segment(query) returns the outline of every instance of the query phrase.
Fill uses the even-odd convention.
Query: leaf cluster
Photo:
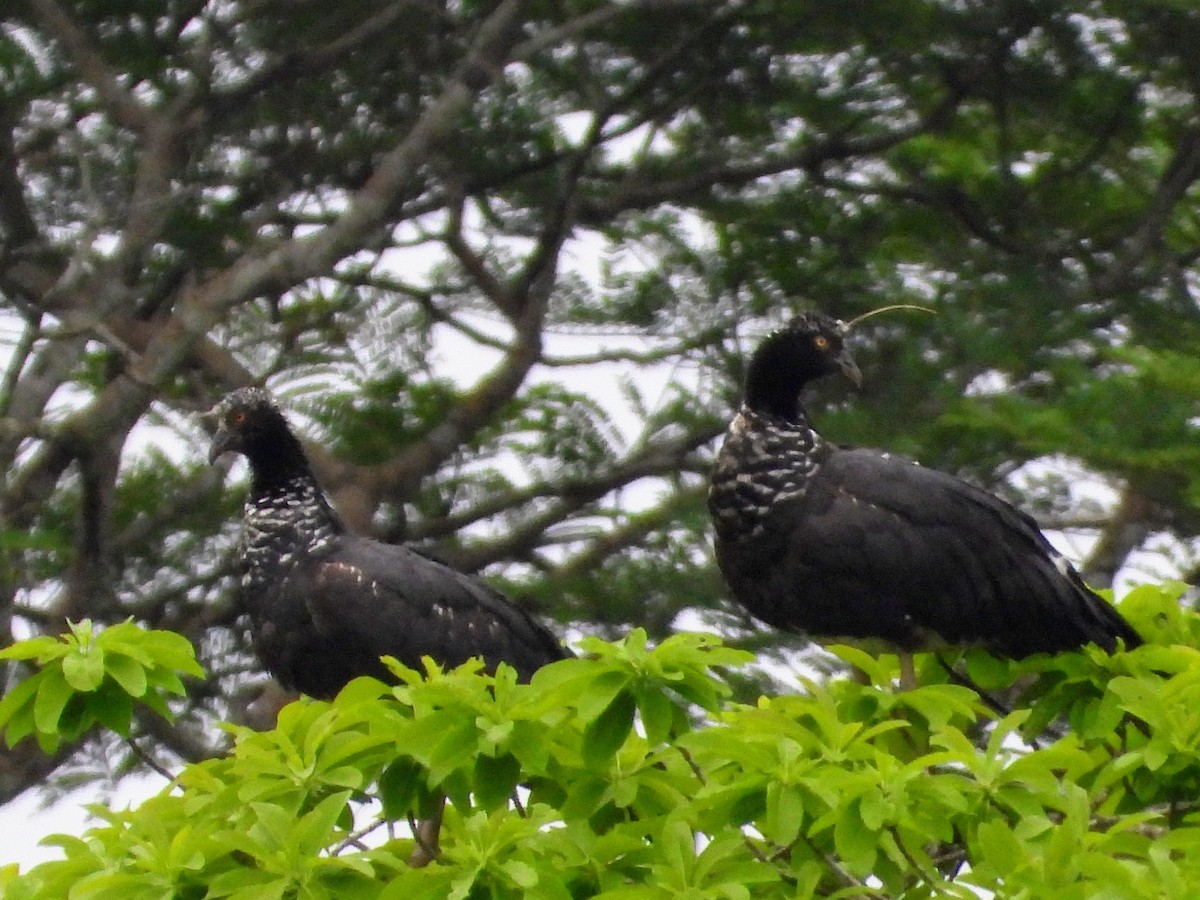
[[[652,647],[638,630],[616,644],[586,638],[582,657],[553,664],[522,685],[505,666],[491,677],[474,666],[418,672],[393,664],[397,685],[357,679],[330,702],[300,701],[285,707],[271,732],[235,728],[230,755],[184,767],[170,786],[130,811],[94,810],[102,821],[81,837],[57,836],[64,857],[21,873],[11,865],[0,876],[9,898],[260,898],[726,898],[832,896],[918,897],[937,896],[1185,896],[1200,888],[1200,823],[1194,801],[1200,781],[1200,661],[1190,644],[1200,635],[1200,616],[1178,605],[1178,585],[1134,591],[1123,610],[1154,641],[1132,653],[1084,652],[1012,662],[972,655],[966,671],[993,691],[1017,686],[1011,711],[997,714],[976,690],[938,679],[931,659],[916,690],[894,691],[895,662],[842,647],[838,654],[862,667],[871,683],[847,679],[808,683],[802,693],[735,703],[720,673],[750,657],[707,636],[680,634]],[[427,868],[409,868],[404,823],[435,812],[447,796],[440,857]]]
[[[6,692],[0,702],[0,724],[9,747],[32,734],[46,753],[53,754],[63,742],[75,742],[98,723],[123,737],[129,737],[135,702],[143,705],[166,719],[174,718],[168,700],[186,694],[183,677],[204,677],[187,639],[172,632],[159,630],[145,631],[130,621],[99,629],[89,620],[71,624],[68,632],[58,637],[40,636],[0,649],[0,660],[18,660],[32,662],[38,669]]]

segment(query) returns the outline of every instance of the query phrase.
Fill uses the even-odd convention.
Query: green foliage
[[[1008,692],[1013,709],[1000,715],[973,689],[948,682],[934,659],[925,660],[919,688],[895,691],[896,660],[837,647],[842,658],[861,666],[869,681],[807,682],[801,693],[736,704],[720,673],[750,658],[709,636],[682,634],[653,647],[639,630],[617,644],[585,638],[581,658],[551,664],[523,685],[506,666],[490,677],[471,664],[445,672],[429,661],[423,674],[392,663],[397,686],[360,678],[330,702],[300,701],[283,708],[274,731],[236,729],[230,755],[185,767],[170,786],[131,811],[93,810],[103,820],[81,837],[57,836],[63,859],[0,872],[6,898],[436,898],[714,898],[850,896],[1188,896],[1200,889],[1200,832],[1195,805],[1200,777],[1200,616],[1179,604],[1180,584],[1132,591],[1122,609],[1152,643],[1111,657],[1094,650],[1015,662],[970,653],[965,670],[991,693]],[[395,824],[433,811],[448,796],[439,858],[425,869],[406,866],[414,841],[395,832]],[[70,653],[35,639],[8,652],[61,672]],[[128,632],[105,650],[157,642]],[[95,682],[73,662],[71,679]],[[141,685],[126,677],[116,684],[133,692]]]
[[[124,737],[129,737],[134,702],[141,703],[165,718],[172,718],[168,698],[186,694],[182,676],[203,677],[190,643],[180,635],[166,631],[145,631],[130,621],[98,629],[87,619],[70,625],[70,631],[57,638],[46,636],[32,638],[0,650],[0,660],[28,661],[37,665],[37,671],[11,688],[0,700],[0,726],[10,747],[32,734],[46,753],[53,753],[63,741],[72,743],[98,723]]]
[[[98,722],[198,759],[225,749],[211,722],[252,718],[246,695],[264,676],[236,618],[229,563],[243,490],[203,459],[208,435],[196,414],[236,385],[268,384],[302,429],[324,483],[354,529],[417,541],[462,568],[494,576],[529,607],[583,632],[617,635],[639,625],[657,642],[690,612],[760,645],[786,640],[736,621],[709,551],[703,484],[754,340],[803,305],[845,317],[911,299],[939,314],[869,319],[852,336],[865,390],[823,382],[804,402],[829,440],[884,448],[974,477],[1098,541],[1085,572],[1108,577],[1170,537],[1170,571],[1186,574],[1200,554],[1200,470],[1194,409],[1200,391],[1198,14],[1194,0],[747,2],[297,3],[292,0],[80,0],[10,5],[0,37],[0,472],[0,644],[88,615],[100,627],[133,619],[187,636],[216,683],[170,704],[180,717],[171,727],[129,717],[139,687],[163,709],[172,690],[135,656],[42,644],[70,658],[13,687],[4,707],[7,737],[33,736],[79,774],[115,743],[73,739]],[[454,719],[465,698],[406,712],[391,694],[364,704],[408,731],[404,752],[373,748],[371,729],[308,720],[302,714],[255,758],[276,760],[276,781],[249,788],[247,804],[284,804],[319,832],[338,795],[380,796],[388,820],[429,809],[442,788],[454,796],[447,855],[468,853],[430,892],[470,894],[476,870],[514,894],[550,891],[529,841],[556,840],[578,885],[740,894],[784,864],[768,850],[748,863],[740,830],[714,826],[688,850],[700,789],[665,745],[692,740],[698,683],[668,693],[640,662],[603,656],[602,672],[558,689],[560,738],[477,697],[487,729]],[[1026,669],[969,653],[966,670],[992,691],[1030,682],[1011,727],[1027,737],[1066,724],[1090,740],[1123,724],[1126,706],[1158,699],[1153,741],[1121,729],[1151,770],[1130,805],[1188,791],[1187,729],[1174,721],[1187,659],[1134,653],[1174,686],[1079,655]],[[942,833],[928,816],[873,850],[864,834],[898,818],[864,787],[855,818],[815,830],[806,794],[776,789],[735,801],[766,810],[754,826],[773,842],[803,834],[849,873],[895,865],[896,849]],[[962,724],[970,738],[999,727],[927,662],[924,690],[900,702],[848,686],[830,687],[835,719],[888,714],[907,724],[869,737],[901,759],[900,734]],[[230,875],[221,890],[267,893],[286,881],[351,892],[357,873],[271,856],[287,820],[254,830],[254,872]],[[0,758],[0,801],[54,778],[29,740]],[[1107,485],[1120,499],[1107,507],[1057,481],[1050,492],[1022,480],[1045,462]],[[605,760],[633,755],[640,739],[662,752],[654,791],[632,775],[610,784]],[[988,872],[980,847],[1025,846],[1042,820],[996,823],[970,851],[978,879]],[[795,885],[837,891],[846,882],[813,850]],[[503,798],[518,778],[540,799],[515,818]],[[667,824],[647,804],[667,786],[686,797]],[[704,700],[710,729],[749,712]],[[650,831],[675,850],[670,861],[645,848]],[[597,832],[541,827],[583,816]],[[1166,884],[1175,849],[1152,858]],[[892,670],[848,653],[884,683]],[[621,825],[635,805],[646,833]],[[204,870],[209,851],[178,850]],[[322,858],[359,859],[350,845]]]
[[[638,625],[660,640],[683,613],[730,625],[728,598],[708,551],[703,485],[717,439],[737,402],[746,353],[759,336],[804,305],[847,318],[881,305],[915,299],[940,314],[871,318],[852,336],[865,390],[822,383],[804,402],[829,440],[886,448],[1021,493],[1010,474],[1025,461],[1050,459],[1113,488],[1121,502],[1104,509],[1063,488],[1050,499],[1057,521],[1087,529],[1112,556],[1084,562],[1087,574],[1110,576],[1165,535],[1200,534],[1200,462],[1193,418],[1200,385],[1197,255],[1200,15],[1189,0],[1103,0],[609,3],[587,0],[421,4],[371,0],[333,6],[282,0],[79,0],[47,10],[18,2],[0,30],[0,196],[0,491],[1,643],[85,616],[109,626],[128,618],[184,633],[221,686],[178,703],[179,722],[135,737],[201,757],[222,747],[207,725],[248,709],[234,693],[264,675],[236,618],[229,564],[242,489],[203,459],[208,436],[196,414],[236,385],[269,385],[310,442],[318,473],[351,526],[387,540],[411,539],[464,569],[488,572],[534,609],[582,631],[614,636]],[[47,779],[20,751],[1,760],[13,793]],[[1186,574],[1200,548],[1180,539],[1168,564]],[[71,770],[95,769],[97,742],[82,742]],[[43,725],[65,694],[46,689]]]

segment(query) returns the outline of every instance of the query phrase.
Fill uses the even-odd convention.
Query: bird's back
[[[554,635],[524,611],[480,581],[407,548],[343,533],[317,554],[303,555],[272,577],[246,589],[244,598],[251,617],[256,647],[268,668],[286,685],[318,697],[332,696],[349,679],[364,674],[387,677],[379,657],[388,655],[413,668],[421,668],[421,657],[428,656],[450,668],[478,655],[492,671],[501,661],[510,664],[525,681],[541,666],[568,655]]]
[[[1068,562],[1052,548],[1030,518],[998,498],[959,479],[886,453],[830,447],[821,462],[804,476],[801,489],[775,497],[749,529],[717,528],[717,558],[735,596],[761,619],[778,627],[802,630],[818,638],[872,640],[899,650],[937,649],[942,646],[981,644],[1010,657],[1076,648],[1091,641],[1110,651],[1121,637],[1130,648],[1141,640],[1108,603],[1088,589]]]

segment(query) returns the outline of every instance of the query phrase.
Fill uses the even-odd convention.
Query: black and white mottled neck
[[[790,499],[803,497],[809,482],[829,453],[829,445],[809,424],[799,404],[794,402],[792,415],[786,416],[757,411],[744,404],[731,424],[719,453],[709,492],[709,505],[719,537],[729,540],[747,540],[761,535],[767,517],[776,504]]]
[[[242,449],[251,466],[252,484],[244,509],[245,529],[242,544],[245,587],[278,577],[280,571],[330,548],[335,537],[346,529],[332,507],[311,468],[302,446],[278,410],[271,407],[260,410],[252,428],[247,428]]]
[[[844,323],[819,313],[811,312],[799,315],[763,341],[751,357],[747,369],[743,405],[731,424],[714,468],[708,503],[720,539],[742,541],[758,537],[776,504],[804,496],[811,478],[816,474],[832,449],[811,426],[799,399],[802,389],[810,382],[841,370],[857,382],[860,373],[843,345]]]
[[[252,490],[244,508],[244,529],[242,541],[243,585],[248,589],[277,578],[280,573],[304,559],[322,555],[333,547],[335,540],[345,529],[314,477],[306,472],[287,481],[278,482],[269,488]]]

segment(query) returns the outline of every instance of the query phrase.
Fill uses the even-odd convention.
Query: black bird
[[[1138,646],[1142,640],[1110,604],[1087,587],[1067,560],[1054,550],[1030,517],[978,487],[900,456],[874,450],[845,448],[828,442],[813,428],[799,400],[808,382],[840,371],[858,386],[862,376],[844,344],[847,325],[820,313],[807,311],[764,340],[749,360],[742,407],[731,423],[713,473],[709,497],[717,560],[735,599],[767,624],[829,642],[845,642],[902,655],[978,644],[1008,658],[1070,650],[1092,642],[1108,652]]]
[[[267,392],[256,387],[234,390],[212,412],[218,423],[209,453],[210,463],[229,450],[244,454],[249,460],[253,480],[244,513],[245,527],[241,549],[241,602],[249,616],[255,650],[266,668],[286,687],[320,698],[331,698],[354,676],[390,677],[379,658],[387,654],[416,669],[425,654],[448,668],[481,656],[489,670],[506,661],[527,681],[540,666],[570,655],[551,632],[486,584],[404,546],[388,544],[348,532],[328,501],[299,442]]]

